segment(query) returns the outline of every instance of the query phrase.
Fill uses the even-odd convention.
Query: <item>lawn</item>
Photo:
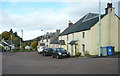
[[[31,52],[36,50],[13,50],[13,52]]]

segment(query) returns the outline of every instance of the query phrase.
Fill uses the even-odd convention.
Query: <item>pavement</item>
[[[45,57],[41,55],[36,52],[4,52],[2,55],[2,74],[118,74],[118,66],[119,58],[89,58],[91,57],[87,58],[78,58],[80,57],[74,58],[67,58],[59,59],[55,59],[50,56],[47,56]]]
[[[120,58],[120,52],[116,52],[116,53],[111,54],[113,55],[102,56],[98,57],[100,56],[89,56],[92,58]]]

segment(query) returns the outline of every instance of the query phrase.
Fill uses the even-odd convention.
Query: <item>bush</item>
[[[34,41],[36,42],[31,43],[30,47],[33,49],[36,49],[37,45],[37,41]]]
[[[20,47],[17,46],[15,49],[16,50],[20,50]]]
[[[90,56],[90,55],[88,51],[85,51],[84,54],[86,56]]]
[[[75,56],[81,56],[81,53],[80,52],[76,52]]]
[[[2,46],[0,46],[0,51],[3,52],[4,51],[4,47]]]
[[[13,50],[13,52],[32,52],[34,50]]]

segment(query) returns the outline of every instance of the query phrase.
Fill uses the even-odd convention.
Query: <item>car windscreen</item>
[[[58,52],[65,51],[65,49],[61,48],[57,48],[56,51]]]
[[[47,48],[48,51],[53,51],[53,49],[51,48]]]

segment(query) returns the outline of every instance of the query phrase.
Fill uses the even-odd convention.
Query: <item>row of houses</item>
[[[10,40],[4,40],[4,37],[3,39],[1,33],[0,36],[0,52],[4,52],[8,51],[17,50],[15,44]],[[29,45],[28,47],[26,44],[25,48],[26,50],[30,50],[31,49]]]
[[[40,46],[44,46],[54,48],[58,48],[59,46],[59,41],[58,43],[59,39],[60,31],[61,30],[57,29],[56,32],[50,33],[47,32],[45,35],[41,36],[41,40],[39,41],[38,42],[38,48]]]
[[[15,49],[15,48],[14,44],[11,44],[11,40],[7,40],[1,39],[0,44],[0,52],[9,51]]]
[[[60,34],[60,30],[57,30],[55,34],[54,35],[50,37],[48,42],[43,42],[48,44],[50,45],[48,47],[54,48],[59,47],[63,48],[70,52],[70,54],[74,56],[77,52],[80,52],[82,56],[84,56],[86,52],[90,54],[91,55],[97,55],[98,53],[98,31],[99,27],[98,29],[99,19],[99,14],[92,13],[88,13],[75,23],[73,23],[70,21],[69,20],[68,27],[61,33]],[[112,46],[114,50],[112,51],[116,52],[120,52],[120,34],[119,36],[120,28],[120,18],[113,12],[115,12],[115,8],[112,7],[112,3],[108,3],[107,6],[107,8],[105,8],[105,14],[101,15],[101,46]]]

